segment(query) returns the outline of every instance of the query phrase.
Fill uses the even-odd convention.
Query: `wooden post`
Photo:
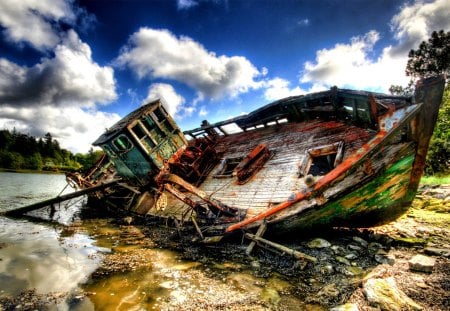
[[[257,237],[261,237],[265,232],[267,228],[267,225],[265,221],[264,221],[260,226],[257,231],[255,236]],[[249,256],[253,249],[256,244],[256,241],[254,240],[252,240],[247,248],[245,252],[246,252],[247,256],[248,254]]]
[[[317,262],[316,258],[303,253],[292,249],[282,245],[265,239],[249,233],[246,233],[245,236],[250,239],[260,243],[263,243],[269,246],[281,251],[282,252],[290,255],[296,258],[297,259],[304,259],[308,260],[312,262]]]

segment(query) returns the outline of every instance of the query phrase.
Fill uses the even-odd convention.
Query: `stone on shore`
[[[330,311],[359,311],[358,306],[356,304],[352,303],[348,303],[346,304],[337,306],[330,309]]]
[[[435,260],[434,258],[423,255],[418,254],[409,260],[409,269],[415,271],[421,272],[432,273],[435,264]]]
[[[331,243],[324,239],[318,238],[312,240],[306,245],[310,248],[326,248],[331,246]]]
[[[450,249],[448,248],[440,248],[430,247],[426,247],[424,250],[426,254],[431,255],[439,256],[443,256],[449,258],[450,256]]]
[[[385,279],[370,279],[365,282],[363,287],[364,293],[368,302],[373,306],[378,307],[382,310],[390,311],[413,310],[420,310],[424,309],[405,294],[405,293],[398,288],[393,277]]]

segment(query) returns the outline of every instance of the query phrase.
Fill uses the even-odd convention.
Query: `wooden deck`
[[[235,177],[229,177],[215,178],[214,175],[218,173],[219,165],[214,169],[199,187],[213,198],[219,200],[227,205],[247,210],[246,218],[256,215],[273,205],[287,200],[294,193],[300,191],[305,187],[304,177],[299,177],[299,168],[305,157],[308,149],[331,144],[341,140],[344,144],[344,158],[358,149],[373,137],[376,132],[335,121],[322,121],[314,120],[306,122],[278,124],[264,128],[221,137],[216,145],[216,149],[222,159],[244,157],[259,144],[266,144],[273,155],[250,181],[242,185],[237,184]],[[166,191],[167,201],[167,206],[163,211],[153,208],[148,213],[156,216],[180,218],[188,206]]]

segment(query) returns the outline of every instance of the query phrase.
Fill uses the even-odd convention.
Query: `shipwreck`
[[[238,232],[257,242],[270,242],[261,237],[265,231],[278,234],[324,226],[366,227],[379,225],[394,220],[405,212],[414,198],[423,172],[429,143],[436,121],[445,83],[443,76],[419,80],[414,96],[396,96],[371,92],[332,88],[327,91],[285,98],[266,105],[246,115],[211,124],[205,121],[198,128],[182,132],[165,109],[161,99],[151,102],[132,112],[102,134],[93,144],[102,148],[105,155],[86,175],[67,174],[68,181],[79,189],[88,190],[91,205],[124,211],[131,214],[173,220],[180,224],[190,223],[200,240],[208,241]]]

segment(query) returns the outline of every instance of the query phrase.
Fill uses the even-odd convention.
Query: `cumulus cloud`
[[[177,8],[180,10],[185,9],[189,9],[193,7],[198,5],[198,2],[194,0],[177,0]]]
[[[159,99],[161,99],[165,108],[166,108],[167,112],[173,116],[177,116],[177,113],[179,113],[183,104],[185,103],[185,98],[177,93],[176,92],[172,85],[163,83],[154,83],[149,87],[148,94],[146,98],[142,103],[143,104]]]
[[[437,0],[432,2],[424,1],[418,1],[411,5],[404,5],[399,13],[391,19],[391,27],[399,44],[393,47],[389,52],[393,55],[405,55],[412,49],[417,48],[421,42],[427,40],[433,31],[446,30],[450,30],[450,4],[448,0]]]
[[[291,89],[290,86],[290,81],[277,77],[266,82],[266,89],[264,93],[264,97],[268,100],[277,100],[285,97],[297,95],[301,95],[306,93],[306,91],[297,86]]]
[[[381,40],[378,32],[373,30],[363,35],[352,38],[349,43],[339,43],[330,49],[322,49],[317,52],[315,61],[306,62],[300,78],[300,82],[318,84],[329,87],[335,85],[342,87],[352,87],[387,92],[391,84],[406,85],[410,79],[405,76],[405,69],[408,52],[413,48],[417,48],[419,43],[428,39],[433,30],[450,29],[450,7],[447,0],[438,0],[433,2],[418,1],[411,5],[404,5],[398,14],[393,17],[391,21],[392,30],[396,44],[385,47],[377,58],[373,59],[374,46]]]
[[[207,51],[201,44],[186,36],[177,37],[167,30],[162,30],[147,28],[142,28],[131,36],[129,41],[116,60],[116,64],[120,66],[128,66],[141,78],[147,77],[152,78],[161,78],[179,81],[191,87],[198,92],[199,97],[209,99],[218,99],[227,96],[234,97],[251,89],[256,89],[262,87],[262,83],[255,80],[262,75],[249,60],[241,56],[218,56],[213,52]]]
[[[59,41],[59,32],[54,23],[65,22],[72,25],[76,20],[76,16],[72,9],[72,1],[58,0],[29,0],[25,1],[7,0],[2,0],[0,3],[0,23],[4,28],[3,33],[8,40],[15,43],[20,42],[26,42],[38,50],[44,50],[56,46]]]
[[[104,132],[106,128],[111,126],[120,119],[120,116],[114,113],[108,113],[92,110],[88,110],[77,107],[59,107],[45,105],[41,106],[22,107],[4,106],[0,106],[0,128],[12,130],[14,128],[24,133],[28,133],[36,137],[42,137],[49,131],[56,140],[60,141],[61,146],[74,152],[86,153],[89,149],[93,141]]]
[[[16,128],[25,130],[31,134],[39,137],[44,133],[49,132],[59,141],[64,148],[86,152],[94,139],[103,132],[105,127],[118,120],[118,115],[99,112],[95,110],[96,104],[106,104],[116,99],[115,82],[112,68],[107,66],[103,67],[93,61],[90,47],[79,39],[77,34],[72,29],[54,50],[54,58],[44,58],[32,67],[20,66],[4,58],[0,58],[0,126],[7,127],[13,124]]]
[[[39,63],[31,67],[20,66],[4,58],[0,58],[0,105],[11,105],[15,106],[28,105],[52,105],[61,106],[69,104],[84,107],[93,106],[97,103],[106,103],[116,99],[115,84],[112,67],[101,67],[92,60],[90,47],[79,39],[77,34],[73,31],[69,31],[66,38],[55,49],[53,58],[45,58]]]

